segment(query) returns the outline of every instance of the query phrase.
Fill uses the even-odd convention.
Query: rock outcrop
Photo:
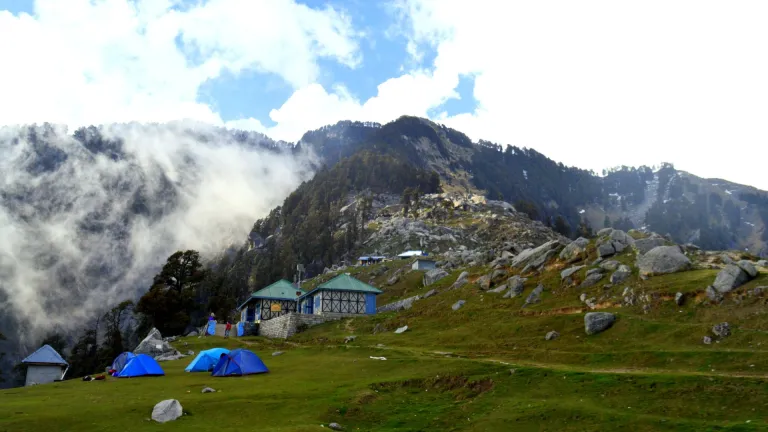
[[[712,286],[720,293],[727,293],[740,286],[757,276],[757,271],[753,265],[747,261],[740,261],[733,264],[729,264],[718,273]]]
[[[613,325],[616,319],[614,314],[606,312],[588,312],[584,318],[586,335],[593,335],[605,331]]]
[[[183,412],[182,407],[179,401],[174,399],[168,399],[170,400],[165,400],[158,403],[153,408],[151,417],[155,422],[164,423],[175,420],[182,416]]]
[[[552,240],[538,247],[524,250],[519,254],[513,258],[510,264],[512,267],[519,268],[531,267],[532,268],[539,268],[558,252],[563,246],[559,240]]]
[[[423,281],[424,286],[428,286],[440,280],[449,275],[445,270],[439,268],[435,268],[426,272],[424,276]]]
[[[611,276],[610,280],[612,284],[618,284],[624,282],[630,276],[632,271],[627,265],[622,264]]]
[[[148,334],[133,351],[136,354],[146,354],[156,359],[160,359],[164,360],[170,358],[175,360],[184,356],[181,353],[170,345],[169,342],[163,340],[161,333],[156,328],[152,328]],[[178,355],[180,357],[173,358]]]
[[[589,244],[589,240],[580,236],[579,238],[568,244],[560,253],[559,258],[565,262],[570,263],[578,260],[585,256],[586,252],[586,249]]]
[[[657,247],[665,245],[665,240],[662,238],[651,237],[649,238],[635,240],[634,244],[634,248],[637,250],[638,254],[642,255]]]

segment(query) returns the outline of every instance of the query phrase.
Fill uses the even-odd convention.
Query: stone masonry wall
[[[258,335],[270,338],[282,338],[284,339],[296,334],[298,327],[303,324],[310,327],[322,323],[333,320],[337,320],[346,317],[352,317],[358,315],[331,313],[325,313],[321,315],[309,314],[290,313],[280,317],[260,322]]]

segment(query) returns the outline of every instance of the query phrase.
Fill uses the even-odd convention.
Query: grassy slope
[[[477,431],[510,430],[711,430],[763,430],[768,428],[768,355],[768,325],[763,298],[742,296],[747,289],[768,284],[765,272],[717,306],[704,301],[700,291],[714,279],[714,270],[699,270],[642,281],[635,275],[621,285],[606,288],[603,283],[585,290],[591,297],[607,299],[600,306],[618,314],[617,324],[602,334],[586,337],[583,327],[584,306],[579,301],[580,288],[561,286],[557,263],[541,276],[529,275],[524,296],[510,299],[481,291],[473,284],[416,303],[411,310],[325,324],[313,328],[285,343],[252,338],[237,341],[214,338],[188,338],[180,348],[198,350],[213,346],[246,344],[263,358],[272,372],[244,378],[212,378],[206,374],[186,374],[182,370],[191,358],[163,364],[167,377],[91,382],[74,381],[0,392],[0,430],[196,430],[208,427],[290,431],[321,431],[321,425],[335,420],[350,430],[448,430]],[[177,398],[191,415],[163,426],[146,421],[155,402],[168,398]],[[390,301],[424,292],[418,272],[406,273],[396,285],[384,288]],[[626,286],[652,296],[651,310],[645,314],[640,304],[622,307],[615,300]],[[713,345],[702,345],[701,340],[715,322],[729,321],[734,334]],[[547,288],[541,303],[521,310],[525,295],[540,282]],[[678,290],[690,297],[684,306],[678,308],[671,299]],[[373,280],[379,287],[400,264],[388,263],[389,271]],[[352,270],[366,282],[374,267]],[[545,342],[544,334],[556,329],[562,337]],[[456,278],[457,272],[436,284],[445,288]],[[203,385],[222,390],[213,394],[200,394]],[[461,298],[468,302],[456,312],[450,306]],[[407,324],[410,330],[397,336],[392,329]],[[342,339],[353,333],[359,338],[347,346]],[[628,263],[634,258],[626,253],[617,259]],[[388,331],[372,334],[377,324]],[[470,269],[475,277],[488,269]],[[274,350],[286,351],[283,356],[271,357]],[[368,356],[386,356],[386,361],[372,360]]]

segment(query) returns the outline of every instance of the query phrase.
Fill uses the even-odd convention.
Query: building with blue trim
[[[255,322],[272,319],[283,315],[289,313],[297,311],[297,301],[305,292],[287,280],[282,279],[253,293],[247,300],[238,307],[241,314],[240,320],[244,322]]]
[[[347,274],[343,274],[321,284],[298,299],[299,313],[320,315],[325,314],[342,314],[355,315],[376,314],[376,298],[382,291]]]

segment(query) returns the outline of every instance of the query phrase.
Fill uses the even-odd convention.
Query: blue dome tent
[[[242,349],[236,349],[227,354],[222,354],[211,375],[215,377],[240,376],[254,374],[265,373],[269,371],[261,359],[254,353],[248,350]]]
[[[119,378],[133,377],[150,376],[160,376],[165,375],[163,370],[158,363],[150,356],[143,354],[138,354],[127,362],[121,371],[115,376]]]
[[[215,348],[206,350],[200,352],[184,370],[188,372],[207,372],[212,370],[219,360],[222,354],[226,354],[230,352],[230,350],[223,348]]]
[[[111,369],[115,371],[112,376],[117,376],[124,368],[129,361],[135,357],[134,353],[128,352],[123,352],[115,358],[112,364]]]

